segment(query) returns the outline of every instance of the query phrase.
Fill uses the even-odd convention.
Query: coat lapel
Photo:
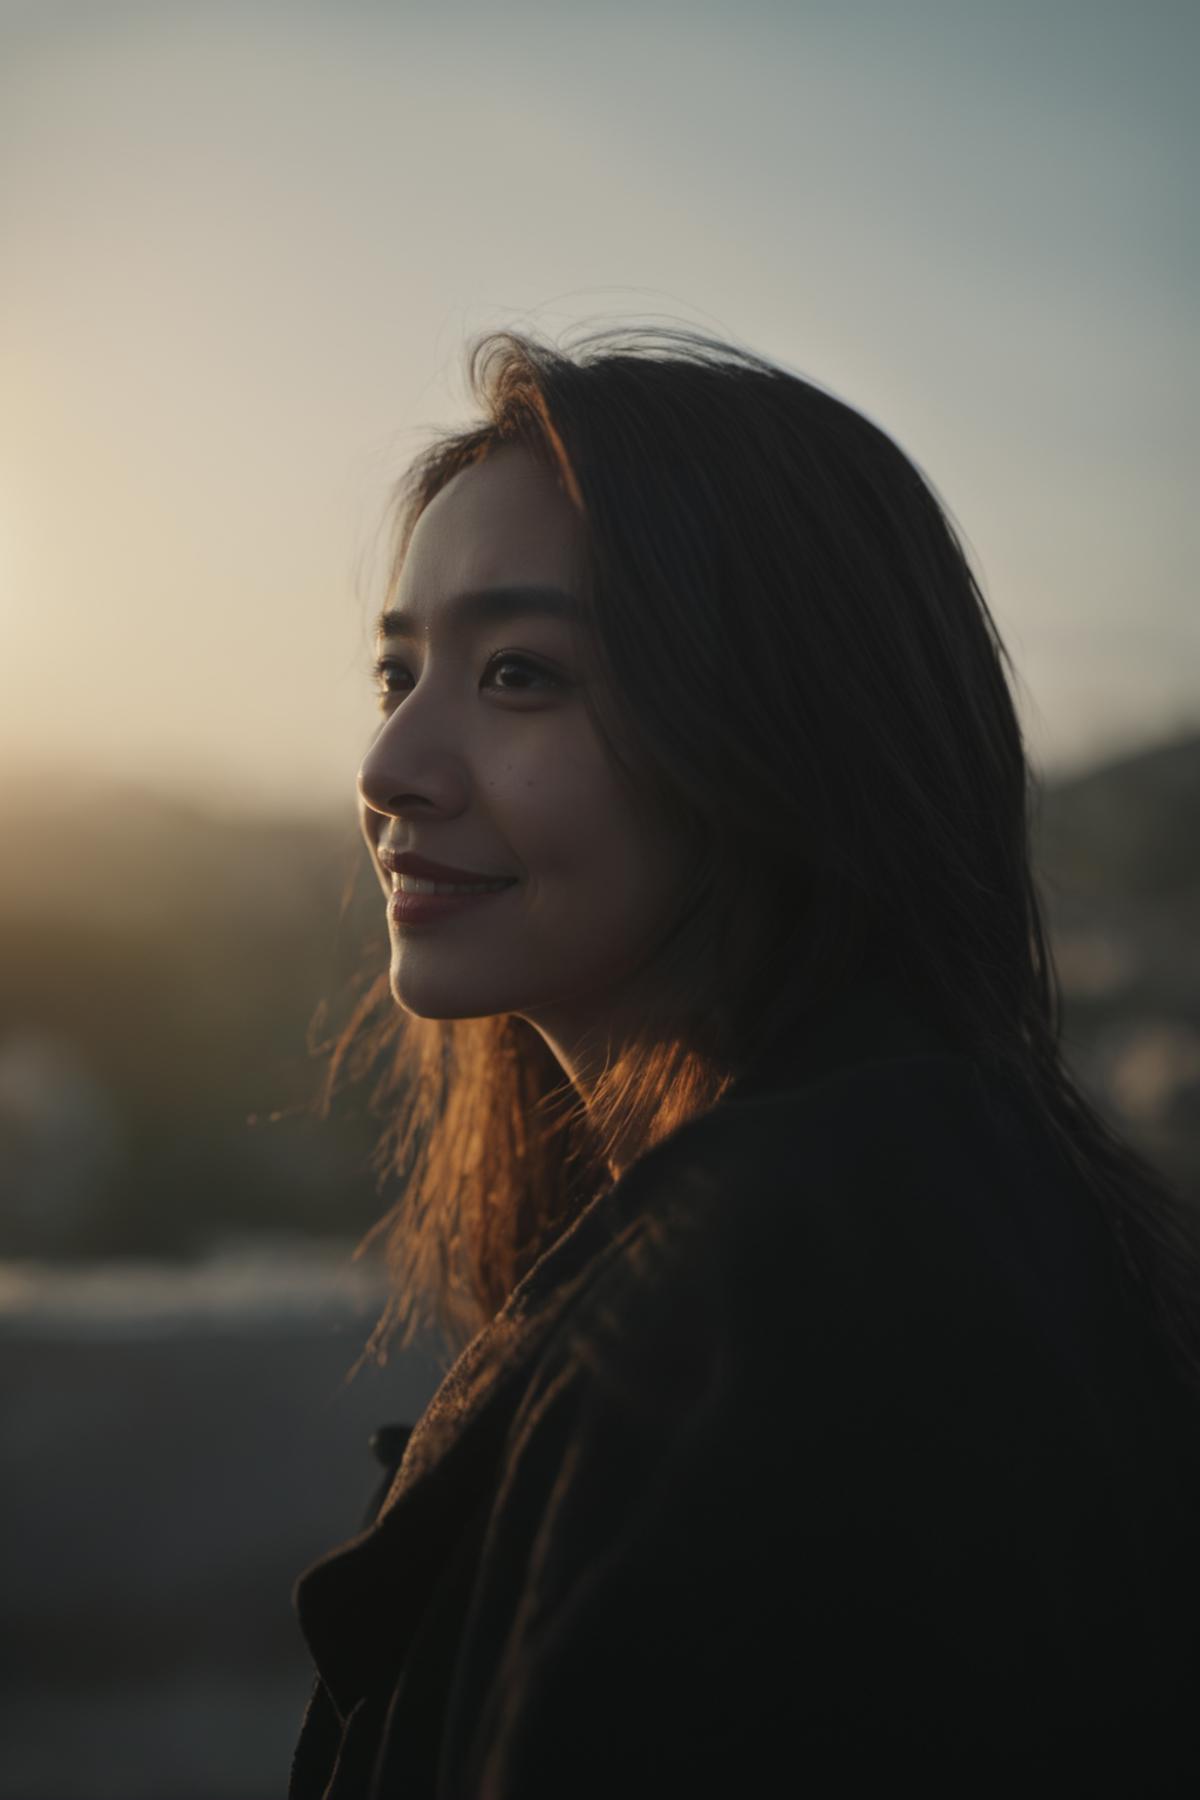
[[[520,1281],[499,1314],[479,1332],[454,1363],[411,1433],[403,1458],[375,1521],[357,1536],[322,1557],[301,1575],[292,1590],[295,1609],[318,1671],[343,1719],[377,1678],[400,1667],[443,1568],[485,1498],[490,1503],[504,1442],[535,1356],[564,1310],[601,1268],[606,1250],[615,1250],[622,1222],[637,1212],[650,1180],[641,1161],[619,1182],[592,1201]]]
[[[595,1198],[528,1272],[501,1310],[462,1351],[413,1430],[396,1476],[372,1525],[304,1570],[292,1590],[295,1609],[319,1675],[343,1721],[367,1692],[398,1672],[441,1576],[466,1532],[481,1528],[496,1489],[506,1436],[538,1352],[567,1307],[622,1247],[623,1235],[689,1148],[692,1128],[685,1126],[640,1158],[618,1182]],[[845,991],[798,1041],[775,1042],[727,1093],[720,1106],[805,1084],[841,1067],[891,1056],[947,1053],[949,1046],[902,983],[890,976],[874,976]]]

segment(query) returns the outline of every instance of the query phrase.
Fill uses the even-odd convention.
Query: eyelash
[[[538,676],[552,688],[560,688],[566,685],[565,680],[543,665],[520,653],[500,651],[491,657],[485,667],[485,673],[496,665],[513,663]],[[383,685],[388,671],[395,669],[404,670],[404,665],[399,659],[392,657],[382,657],[370,663],[370,671],[374,679],[376,693],[381,707],[398,692]],[[521,688],[505,689],[501,688],[501,692],[523,693],[529,691]]]

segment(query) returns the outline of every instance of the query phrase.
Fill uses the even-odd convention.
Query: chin
[[[493,1005],[469,996],[439,995],[414,993],[411,982],[406,982],[393,970],[389,986],[396,1007],[410,1016],[430,1020],[448,1021],[462,1019],[491,1017],[512,1010],[510,1006],[500,1003]]]

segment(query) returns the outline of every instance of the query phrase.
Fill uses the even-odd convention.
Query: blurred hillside
[[[1129,1138],[1200,1204],[1200,734],[1193,733],[1046,787],[1035,831],[1035,858],[1063,992],[1063,1036],[1069,1060],[1089,1095]]]
[[[306,1112],[324,1068],[308,1047],[344,1017],[350,977],[364,964],[380,971],[388,955],[382,903],[352,816],[327,824],[223,819],[134,789],[90,787],[84,804],[53,783],[0,794],[5,863],[0,899],[0,1256],[119,1254],[193,1255],[228,1230],[282,1230],[340,1237],[359,1235],[381,1210],[366,1163],[377,1127],[363,1116],[365,1095],[348,1095],[325,1125]],[[1081,1082],[1130,1137],[1200,1199],[1200,735],[1192,735],[1047,787],[1036,828],[1037,862],[1065,995],[1064,1038]]]
[[[233,1228],[357,1235],[379,1214],[379,1201],[363,1164],[375,1135],[347,1102],[324,1124],[310,1111],[325,1065],[308,1046],[329,1034],[360,959],[386,968],[388,934],[354,819],[331,824],[223,819],[134,789],[90,788],[86,806],[29,788],[0,796],[5,861],[0,910],[0,1255],[190,1254]]]

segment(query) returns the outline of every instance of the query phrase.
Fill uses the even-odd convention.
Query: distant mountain
[[[1053,889],[1082,902],[1154,900],[1162,904],[1200,904],[1200,733],[1193,733],[1098,766],[1064,781],[1047,785],[1035,842],[1038,864]]]

